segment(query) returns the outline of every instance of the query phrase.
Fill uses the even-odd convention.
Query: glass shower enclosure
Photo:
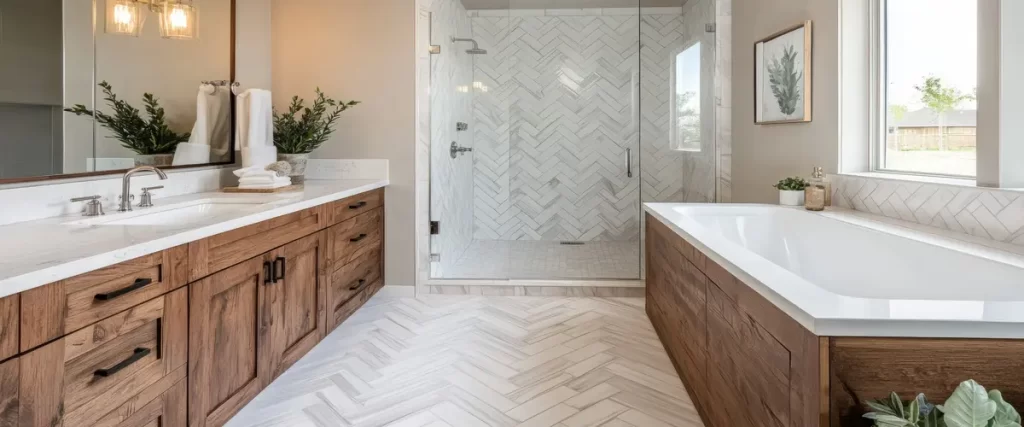
[[[430,98],[431,140],[431,278],[448,279],[634,280],[643,277],[643,202],[714,202],[717,179],[714,113],[715,0],[622,0],[612,7],[565,9],[537,0],[435,0],[431,8],[431,41],[436,53],[431,56]]]

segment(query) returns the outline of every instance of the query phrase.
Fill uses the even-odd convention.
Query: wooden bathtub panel
[[[932,403],[943,403],[963,380],[974,379],[987,388],[1000,390],[1006,400],[1018,408],[1024,407],[1024,340],[883,338],[832,337],[830,341],[830,395],[833,426],[867,426],[861,418],[863,401],[884,398],[894,391],[906,400],[924,392]]]
[[[825,426],[828,422],[827,395],[823,395],[819,338],[691,245],[653,217],[647,216],[647,277],[648,313],[697,406],[706,427],[782,426],[795,427]]]

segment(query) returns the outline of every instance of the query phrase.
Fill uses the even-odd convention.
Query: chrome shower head
[[[473,55],[478,55],[487,54],[487,50],[479,48],[478,43],[474,39],[468,38],[461,38],[451,37],[452,43],[463,42],[471,42],[474,46],[470,49],[466,50],[466,53]]]

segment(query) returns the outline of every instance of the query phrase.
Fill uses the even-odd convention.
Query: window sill
[[[953,178],[930,176],[915,175],[883,172],[860,172],[856,173],[841,173],[836,175],[850,177],[878,179],[902,182],[911,182],[952,186],[962,188],[988,188],[986,187],[979,187],[976,180],[967,178]]]

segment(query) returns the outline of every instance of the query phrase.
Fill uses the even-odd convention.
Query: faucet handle
[[[142,192],[140,196],[140,200],[139,207],[144,208],[153,207],[152,196],[151,190],[156,190],[165,188],[163,186],[156,186],[152,187],[148,187],[142,188]]]
[[[105,215],[102,204],[99,200],[102,196],[97,195],[95,196],[91,196],[75,198],[71,199],[71,202],[86,202],[84,215],[88,217],[92,217]]]

